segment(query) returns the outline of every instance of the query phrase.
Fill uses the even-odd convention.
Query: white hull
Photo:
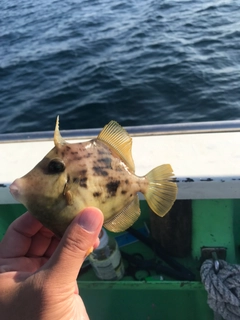
[[[240,198],[240,121],[229,121],[227,122],[218,122],[174,125],[149,126],[126,128],[133,137],[133,147],[132,151],[137,175],[144,175],[154,167],[166,163],[170,163],[175,173],[177,183],[179,188],[177,199],[215,199]],[[13,134],[0,135],[0,204],[16,203],[9,191],[8,187],[13,180],[24,175],[38,163],[53,146],[53,132],[39,132],[41,133],[23,134]],[[85,141],[96,136],[101,129],[88,130],[62,131],[62,136],[68,141],[73,143]]]

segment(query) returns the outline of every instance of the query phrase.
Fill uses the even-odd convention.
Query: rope
[[[202,281],[208,294],[208,303],[210,307],[214,310],[216,316],[219,315],[225,320],[240,320],[240,266],[232,264],[229,264],[223,260],[218,260],[219,264],[219,270],[217,270],[214,264],[214,260],[207,260],[202,264],[200,272]]]

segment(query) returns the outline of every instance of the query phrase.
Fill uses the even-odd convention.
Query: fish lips
[[[20,202],[21,202],[21,197],[22,197],[21,193],[21,189],[19,183],[19,179],[16,179],[10,186],[9,188],[10,192],[15,199]]]

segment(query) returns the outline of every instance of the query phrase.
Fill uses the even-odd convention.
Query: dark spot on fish
[[[108,176],[108,172],[104,170],[102,169],[104,168],[98,167],[93,166],[95,167],[92,168],[96,175],[101,176]]]
[[[209,178],[205,179],[200,179],[200,181],[205,181],[210,182],[208,181],[213,181],[213,179]]]
[[[90,153],[88,152],[85,156],[84,154],[84,158],[88,158],[91,157],[92,153]]]
[[[101,155],[105,155],[106,153],[107,152],[103,149],[97,149],[98,154]]]
[[[80,161],[82,158],[83,157],[76,157],[72,160]]]
[[[127,193],[127,191],[126,190],[122,190],[121,193],[122,195],[123,193],[123,195]]]
[[[67,151],[71,150],[71,147],[70,146],[66,146]]]
[[[111,168],[111,162],[112,162],[111,158],[107,157],[103,158],[101,158],[97,160],[100,164],[101,163],[105,164],[106,168]]]
[[[129,182],[128,178],[127,180],[126,178],[125,183],[128,184]]]
[[[81,178],[79,182],[79,185],[82,187],[87,188],[87,182],[86,184],[87,180],[87,177],[83,177],[85,178]]]
[[[87,172],[87,170],[85,168],[84,170],[82,170],[78,173],[82,176],[85,176]]]
[[[114,181],[112,181],[106,184],[106,187],[108,192],[110,196],[115,196],[120,183],[120,181],[118,180]]]
[[[71,154],[74,155],[78,154],[78,152],[77,151],[73,152],[72,150]]]
[[[99,163],[95,160],[93,160],[94,167],[95,166],[99,166]]]
[[[94,192],[93,195],[95,197],[100,197],[102,193],[100,192]]]
[[[130,198],[131,197],[134,195],[130,194]]]
[[[70,179],[70,175],[68,173],[67,178],[67,183],[69,183]]]
[[[184,180],[181,181],[183,182],[193,182],[195,181],[191,178],[187,178]]]
[[[115,169],[115,171],[119,172],[122,171],[122,166],[117,166]]]
[[[65,152],[63,150],[61,154],[62,156],[63,158],[65,156]]]
[[[73,183],[79,183],[79,178],[75,178],[77,177],[73,178]]]

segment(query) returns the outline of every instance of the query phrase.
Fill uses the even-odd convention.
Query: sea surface
[[[60,114],[60,129],[100,128],[113,118],[125,126],[189,122],[240,119],[240,1],[196,0],[191,1],[161,0],[22,0],[0,0],[0,133],[54,130],[56,116]]]

